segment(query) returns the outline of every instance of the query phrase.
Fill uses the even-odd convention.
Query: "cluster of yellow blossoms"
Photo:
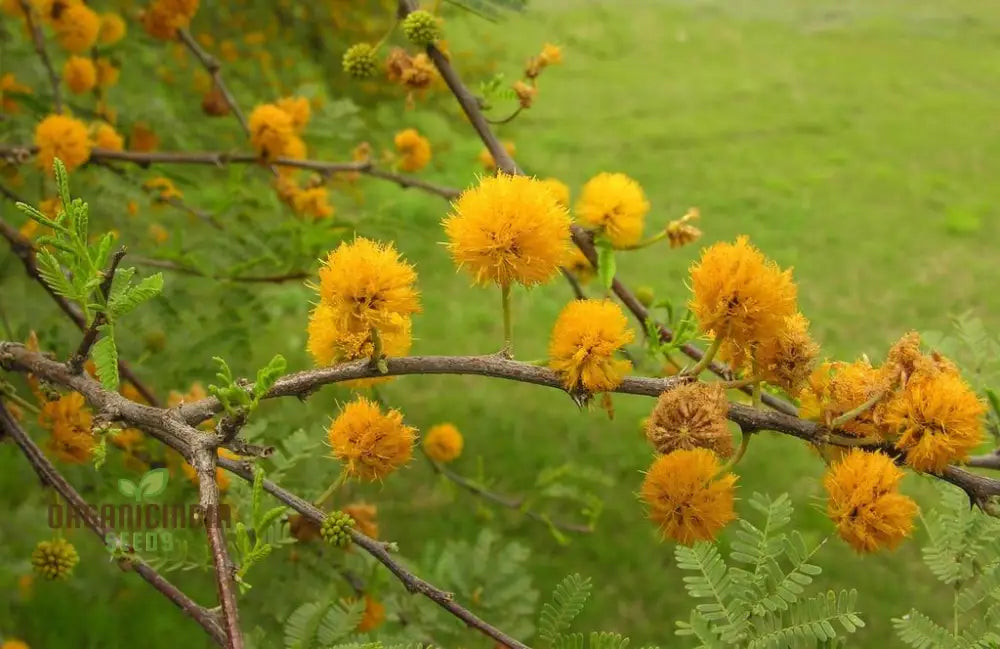
[[[427,138],[419,134],[417,130],[410,128],[396,134],[394,140],[395,146],[400,155],[397,166],[404,171],[413,172],[423,169],[429,162],[431,158],[431,145]]]
[[[376,403],[361,396],[354,401],[344,406],[339,416],[332,422],[328,431],[328,439],[334,455],[342,462],[347,475],[369,481],[380,480],[411,460],[417,429],[404,425],[401,413],[394,409],[384,413]]]
[[[443,423],[431,427],[424,436],[422,443],[423,449],[427,456],[435,462],[446,463],[454,461],[461,455],[464,445],[464,440],[462,434],[454,424],[448,423]]]
[[[188,27],[199,6],[199,0],[153,0],[143,11],[141,18],[144,27],[149,34],[155,38],[163,40],[170,40],[175,37],[178,29],[184,29]]]
[[[323,366],[363,358],[407,355],[412,343],[411,315],[420,311],[419,297],[415,286],[416,274],[412,266],[402,260],[392,244],[383,244],[360,237],[349,243],[343,243],[329,255],[319,274],[319,301],[309,320],[307,348],[317,365]],[[354,382],[353,385],[368,385],[385,377]]]

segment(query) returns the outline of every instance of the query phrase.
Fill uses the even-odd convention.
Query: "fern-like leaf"
[[[104,388],[110,391],[117,391],[119,383],[118,353],[114,338],[114,330],[112,325],[108,324],[98,327],[101,337],[92,348],[91,356],[95,364],[97,374]]]
[[[342,603],[331,607],[323,616],[316,632],[317,640],[325,645],[337,642],[343,639],[356,629],[364,614],[366,605],[362,598],[349,603]]]
[[[948,630],[942,627],[921,612],[914,609],[901,618],[894,618],[892,622],[900,640],[913,649],[959,649],[958,641],[954,638]]]
[[[556,587],[553,592],[551,604],[547,602],[543,605],[540,616],[538,628],[539,638],[550,645],[554,645],[561,634],[569,628],[573,620],[579,615],[590,595],[592,585],[590,578],[584,578],[577,574],[571,574],[562,580]]]
[[[307,602],[294,610],[285,621],[284,630],[285,649],[310,649],[313,645],[317,631],[329,606],[328,604],[315,602]]]
[[[145,302],[157,296],[163,290],[163,278],[162,273],[157,273],[139,281],[135,286],[125,286],[120,294],[109,300],[108,309],[110,317],[114,320],[126,314]]]
[[[712,599],[712,602],[698,605],[696,609],[706,620],[713,623],[713,630],[721,635],[722,639],[728,642],[735,642],[741,639],[747,626],[750,613],[749,607],[742,604],[738,597],[742,594],[739,584],[735,583],[726,564],[714,544],[706,542],[702,542],[690,547],[678,545],[675,550],[675,561],[681,570],[695,571],[701,574],[683,577],[686,590],[692,598]]]
[[[828,643],[838,638],[838,632],[833,623],[838,623],[846,633],[851,633],[864,626],[856,608],[856,591],[843,591],[838,595],[832,591],[825,594],[799,602],[789,610],[787,616],[771,614],[755,619],[756,636],[747,644],[747,649],[781,649],[791,646],[818,646],[822,643]]]
[[[613,632],[591,632],[589,636],[589,649],[626,649],[629,643],[629,638]]]

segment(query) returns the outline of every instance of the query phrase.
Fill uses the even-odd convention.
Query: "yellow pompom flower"
[[[321,367],[349,361],[372,357],[374,353],[374,345],[370,329],[355,331],[344,328],[337,310],[322,301],[311,313],[307,329],[307,350],[312,357],[316,365]],[[412,345],[412,328],[411,319],[407,317],[402,319],[399,325],[380,330],[382,354],[387,357],[402,357],[408,354]],[[344,382],[347,387],[362,388],[392,380],[393,377],[377,377]]]
[[[126,24],[123,18],[116,13],[110,12],[101,15],[99,29],[98,40],[101,45],[112,45],[120,41],[126,35]]]
[[[543,184],[533,178],[501,174],[495,177],[482,178],[478,186],[465,190],[452,206],[452,212],[443,222],[449,241],[447,245],[456,264],[471,273],[476,284],[492,283],[508,288],[515,282],[528,286],[544,283],[556,273],[566,253],[570,222],[569,216]]]
[[[430,143],[428,139],[420,135],[416,130],[411,128],[398,132],[394,138],[394,143],[397,150],[401,155],[398,166],[405,171],[414,172],[424,168],[429,162],[432,156]]]
[[[304,97],[288,97],[277,100],[276,106],[287,113],[290,117],[293,130],[297,133],[301,132],[308,123],[311,116],[311,108],[309,100]]]
[[[811,373],[820,350],[818,345],[813,341],[808,332],[809,322],[801,313],[796,313],[784,318],[783,325],[776,336],[763,340],[755,352],[756,360],[765,380],[784,389],[793,395],[797,394],[806,383]]]
[[[169,40],[175,37],[177,28],[187,28],[199,5],[199,0],[154,0],[144,11],[142,15],[142,21],[147,32],[156,39]]]
[[[894,548],[911,533],[917,509],[915,501],[897,492],[903,473],[888,456],[881,453],[870,453],[854,448],[828,471],[824,479],[824,486],[828,494],[827,512],[837,527],[838,534],[859,553],[873,552],[883,547]]]
[[[91,430],[92,422],[92,414],[81,394],[76,391],[62,396],[55,400],[44,403],[38,416],[39,424],[51,433],[46,447],[60,461],[71,464],[83,464],[88,462],[96,445],[96,441]]]
[[[37,164],[49,174],[54,173],[53,161],[57,157],[62,160],[68,171],[72,171],[87,161],[90,156],[91,146],[86,125],[79,120],[62,115],[50,115],[38,124],[35,131],[34,142],[38,148]]]
[[[539,58],[545,65],[562,63],[562,52],[559,46],[549,43],[545,43],[539,57]]]
[[[377,404],[365,398],[360,397],[354,401],[344,406],[340,414],[330,425],[328,437],[334,456],[343,462],[348,475],[367,481],[380,480],[411,460],[416,430],[403,424],[402,414],[394,409],[384,414]]]
[[[19,83],[13,73],[7,73],[0,76],[0,112],[11,114],[15,114],[20,112],[21,108],[15,99],[7,94],[9,93],[26,94],[32,94],[31,88],[23,84]]]
[[[72,53],[83,53],[90,49],[97,40],[100,27],[100,19],[97,13],[85,5],[81,4],[73,4],[62,10],[54,23],[57,41],[63,48]]]
[[[319,272],[321,299],[335,310],[343,329],[359,333],[375,328],[384,334],[390,329],[402,326],[407,317],[420,311],[419,294],[415,288],[416,274],[412,266],[401,259],[392,243],[382,243],[359,237],[349,243],[342,243],[329,256]]]
[[[315,186],[295,191],[292,195],[292,207],[299,214],[311,217],[316,220],[333,217],[334,212],[334,208],[329,202],[328,189],[323,186]]]
[[[63,538],[55,538],[50,541],[43,541],[38,543],[31,556],[31,563],[36,573],[49,580],[69,579],[75,566],[79,561],[79,556],[74,546]]]
[[[114,66],[108,58],[104,57],[99,57],[96,62],[97,85],[102,88],[107,88],[113,86],[118,82],[120,74],[120,69]]]
[[[124,147],[124,141],[121,135],[109,124],[103,122],[96,124],[93,128],[93,134],[92,138],[95,148],[104,149],[115,151],[122,151]]]
[[[600,173],[588,181],[584,186],[575,208],[575,215],[582,226],[608,238],[614,247],[625,248],[638,244],[642,235],[645,216],[650,207],[641,187],[636,181],[622,173]]]
[[[886,406],[885,423],[890,432],[900,435],[895,447],[904,452],[906,464],[919,471],[941,473],[949,464],[966,458],[970,452],[983,442],[985,405],[966,382],[958,375],[950,372],[920,373],[910,379],[903,390],[897,393]]]
[[[665,454],[681,449],[706,448],[713,451],[721,458],[729,458],[733,452],[732,437],[727,424],[728,404],[724,389],[719,382],[707,383],[695,382],[663,392],[659,397],[652,413],[646,420],[644,427],[647,439],[658,453]]]
[[[95,86],[97,82],[97,71],[93,62],[90,58],[75,55],[68,58],[63,68],[63,78],[70,90],[75,94],[81,94],[92,90]]]
[[[452,462],[460,456],[464,445],[464,439],[457,427],[450,423],[443,423],[434,426],[429,429],[424,437],[422,444],[425,452],[432,460],[442,463]]]
[[[292,115],[273,104],[264,104],[256,107],[250,115],[248,122],[252,144],[260,156],[266,160],[271,160],[277,157],[282,157],[295,135]]]
[[[549,346],[549,367],[559,376],[567,390],[574,392],[585,392],[590,394],[615,390],[632,367],[628,360],[615,358],[616,352],[635,338],[628,326],[627,318],[616,303],[606,300],[572,300],[561,312],[553,328]]]
[[[698,320],[702,332],[725,340],[731,344],[731,358],[738,367],[744,365],[753,345],[765,342],[777,336],[785,326],[785,318],[797,313],[796,290],[789,270],[782,271],[773,261],[768,260],[750,244],[747,237],[741,235],[734,244],[719,242],[704,250],[701,259],[690,268],[693,295],[690,306]]]
[[[559,204],[568,209],[570,205],[570,189],[565,183],[555,178],[547,178],[540,181],[553,195]]]
[[[731,473],[719,476],[720,467],[717,456],[708,449],[699,448],[688,450],[677,450],[656,459],[646,475],[640,491],[641,498],[649,506],[649,516],[658,526],[663,536],[685,545],[691,545],[698,541],[711,541],[730,522],[736,518],[734,510],[734,487],[737,477]]]

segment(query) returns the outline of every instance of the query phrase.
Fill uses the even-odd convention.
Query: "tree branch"
[[[46,71],[52,89],[55,112],[60,114],[64,111],[61,92],[61,80],[53,67],[45,46],[43,33],[41,27],[35,20],[33,14],[34,10],[29,0],[19,0],[20,7],[25,16],[26,24],[32,38],[34,48]]]
[[[293,271],[282,274],[254,276],[247,276],[209,275],[191,267],[186,266],[170,260],[131,256],[132,262],[141,266],[160,268],[188,275],[206,278],[218,281],[244,283],[284,283],[290,281],[305,280],[312,274],[305,271]]]
[[[453,594],[444,591],[421,579],[393,559],[386,544],[370,538],[362,534],[355,529],[350,530],[353,542],[371,555],[391,571],[410,593],[419,593],[481,633],[511,649],[530,649],[529,647],[486,622],[455,601]],[[266,478],[263,482],[263,489],[317,525],[322,525],[326,514],[307,501],[286,490]],[[250,482],[253,482],[253,471],[243,464],[224,458],[218,458],[218,465]]]
[[[221,606],[227,641],[227,649],[243,649],[244,643],[240,628],[235,579],[236,570],[229,555],[224,532],[222,528],[219,506],[219,489],[216,480],[216,455],[214,445],[205,444],[194,453],[192,462],[197,472],[199,483],[200,506],[203,513],[207,536],[212,554],[219,601]]]
[[[216,87],[220,92],[232,112],[239,122],[245,134],[250,135],[249,125],[234,97],[226,84],[221,74],[221,65],[218,60],[204,50],[185,28],[178,28],[177,32],[179,40],[191,51],[211,76]]]
[[[102,309],[96,313],[91,323],[84,331],[84,335],[78,348],[69,361],[70,369],[76,373],[82,372],[85,363],[97,338],[99,328],[108,322],[106,312]],[[119,264],[126,253],[124,245],[113,255],[108,268],[99,287],[99,291],[106,304],[109,297],[112,283]]]
[[[104,542],[110,533],[80,495],[57,470],[6,409],[0,400],[0,429],[15,442],[32,466],[41,481],[53,487],[62,497],[80,516],[89,528]],[[211,612],[196,603],[152,568],[138,559],[120,558],[117,563],[124,570],[133,570],[202,627],[219,646],[225,646],[225,635]]]

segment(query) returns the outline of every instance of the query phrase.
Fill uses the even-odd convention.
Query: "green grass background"
[[[891,342],[910,329],[947,329],[950,315],[973,309],[991,328],[1000,324],[1000,293],[996,289],[1000,147],[1000,120],[995,90],[1000,82],[1000,4],[971,0],[875,0],[849,2],[792,0],[662,2],[650,0],[603,2],[532,0],[529,12],[493,27],[458,19],[447,25],[455,49],[503,45],[500,67],[513,79],[525,57],[548,41],[562,44],[566,62],[543,73],[536,106],[499,132],[517,143],[517,158],[528,171],[565,180],[575,192],[598,171],[623,171],[641,182],[652,204],[648,232],[698,205],[707,244],[745,233],[782,266],[794,266],[802,309],[828,356],[849,359],[864,353],[878,360]],[[580,412],[563,393],[475,377],[406,377],[385,388],[382,395],[419,428],[450,420],[466,433],[466,452],[455,468],[471,475],[479,462],[501,489],[514,493],[529,489],[540,469],[570,461],[601,468],[612,480],[597,531],[561,547],[544,528],[500,512],[488,523],[472,497],[441,490],[421,462],[367,494],[381,507],[384,537],[398,540],[405,555],[417,556],[427,539],[473,538],[487,524],[529,544],[538,587],[545,593],[573,570],[593,578],[598,586],[580,624],[582,628],[621,631],[636,642],[674,647],[673,623],[691,608],[672,560],[672,545],[659,542],[635,495],[651,456],[637,425],[653,404],[649,399],[616,395],[613,422],[602,412]],[[425,310],[414,323],[417,355],[493,352],[500,345],[499,296],[456,273],[440,241],[445,204],[433,197],[367,182],[370,197],[360,232],[391,239],[418,268]],[[125,646],[128,638],[143,637],[150,648],[202,643],[196,628],[131,577],[126,577],[113,604],[80,611],[88,583],[112,572],[97,552],[71,588],[41,586],[29,606],[18,605],[18,634],[30,638],[84,638],[76,646]],[[921,565],[918,543],[910,542],[894,553],[860,559],[834,538],[819,553],[823,588],[858,588],[867,628],[849,647],[896,646],[889,620],[915,606],[945,620],[951,600]],[[822,462],[794,440],[761,434],[740,467],[740,494],[789,492],[797,507],[796,524],[814,543],[832,532],[821,501]],[[415,125],[431,137],[438,166],[426,175],[453,185],[471,183],[480,144],[452,116],[382,107],[375,118],[386,129]],[[684,301],[686,271],[701,245],[673,251],[663,246],[619,258],[620,275],[631,286],[650,285],[662,296]],[[570,294],[563,282],[515,295],[517,356],[526,359],[543,357],[549,328]],[[262,287],[273,294],[276,323],[260,333],[262,359],[280,350],[299,368],[308,364],[303,354],[306,288]],[[309,401],[310,431],[321,436],[334,393],[327,389]],[[2,448],[7,486],[12,493],[31,476],[10,448]],[[199,585],[203,599],[212,597],[211,587]],[[914,477],[907,489],[925,491]]]

